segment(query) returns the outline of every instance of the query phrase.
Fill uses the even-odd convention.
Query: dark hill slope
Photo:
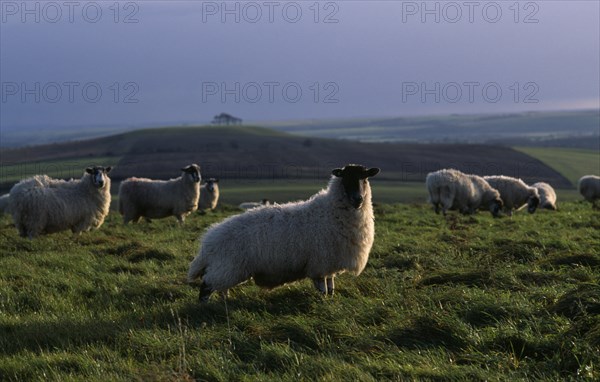
[[[289,178],[322,179],[328,176],[331,169],[349,163],[358,163],[382,168],[380,179],[409,180],[423,180],[428,172],[442,168],[453,167],[466,172],[481,174],[502,174],[520,177],[526,181],[541,180],[549,182],[557,187],[569,187],[570,183],[561,175],[541,162],[523,153],[504,147],[483,145],[449,144],[363,143],[341,140],[299,137],[258,127],[210,127],[150,129],[90,140],[2,151],[2,162],[12,164],[60,159],[89,158],[92,164],[94,157],[118,156],[122,158],[112,175],[115,180],[131,176],[166,178],[177,176],[179,167],[192,162],[201,164],[203,176],[216,176],[229,179],[258,179]]]

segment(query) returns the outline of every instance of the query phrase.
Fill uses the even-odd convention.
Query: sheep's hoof
[[[326,282],[324,278],[322,279],[320,279],[316,278],[318,279],[313,279],[313,283],[316,289],[320,291],[323,295],[327,295],[328,293]]]
[[[332,296],[334,295],[334,278],[332,277],[328,278],[326,278],[327,289],[326,294]]]

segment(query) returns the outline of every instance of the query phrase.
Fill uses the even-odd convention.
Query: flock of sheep
[[[557,197],[553,188],[547,183],[539,182],[529,186],[520,179],[506,176],[487,176],[481,177],[476,175],[466,174],[454,169],[444,169],[430,173],[426,176],[426,184],[429,195],[429,200],[433,204],[435,212],[439,214],[440,206],[444,216],[448,210],[457,210],[464,214],[473,214],[479,209],[488,209],[494,217],[498,217],[502,209],[511,217],[514,211],[526,207],[529,213],[534,213],[538,207],[557,211]],[[584,176],[579,180],[578,185],[579,190],[586,200],[593,202],[600,197],[600,178],[595,176]]]
[[[380,170],[359,165],[348,165],[333,170],[327,187],[307,200],[282,204],[271,204],[266,198],[260,203],[243,203],[239,207],[248,211],[212,225],[203,236],[198,254],[189,266],[188,280],[191,284],[200,278],[200,301],[206,301],[214,291],[227,294],[229,289],[252,278],[258,286],[271,288],[308,277],[322,294],[333,295],[335,276],[347,271],[357,275],[365,268],[374,239],[374,217],[368,178],[377,175]],[[8,194],[0,197],[0,211],[9,211],[20,236],[32,239],[39,235],[68,230],[79,233],[100,227],[108,214],[111,200],[109,174],[111,167],[93,166],[86,169],[81,179],[68,181],[52,179],[44,175],[37,175],[17,183]],[[453,169],[445,169],[427,174],[426,186],[436,213],[454,210],[469,215],[485,208],[498,217],[501,210],[512,216],[513,211],[526,207],[533,214],[538,207],[556,210],[556,193],[548,183],[537,183],[529,186],[519,179],[503,176],[482,177],[463,173]],[[181,223],[196,209],[215,209],[219,196],[218,179],[210,178],[201,186],[200,167],[194,163],[181,169],[181,176],[167,181],[136,178],[124,179],[119,188],[119,210],[125,223],[174,216]],[[579,179],[578,189],[585,199],[593,203],[600,199],[600,177],[589,175]]]

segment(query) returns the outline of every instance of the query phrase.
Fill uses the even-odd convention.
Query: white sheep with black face
[[[357,165],[349,165],[341,169],[334,169],[328,187],[313,196],[309,200],[252,209],[211,226],[202,238],[199,253],[190,265],[188,276],[189,283],[201,277],[200,300],[205,302],[214,291],[223,292],[252,278],[261,287],[272,288],[304,278],[311,278],[318,289],[325,294],[334,294],[334,276],[346,271],[359,275],[365,267],[374,239],[374,218],[371,199],[371,189],[367,178],[375,176],[379,172],[378,168],[367,168]]]
[[[439,213],[441,207],[442,212],[445,216],[448,210],[457,210],[463,214],[473,214],[479,209],[488,209],[494,217],[498,217],[503,204],[499,192],[490,186],[481,176],[466,174],[454,169],[443,169],[428,174],[426,178],[426,185],[429,195],[429,201],[433,204],[435,212]]]
[[[584,198],[586,200],[590,202],[596,207],[596,201],[600,199],[600,177],[593,175],[587,175],[580,178],[578,182],[578,189],[580,193]]]
[[[122,182],[119,188],[119,210],[123,217],[124,225],[131,221],[135,223],[142,217],[149,219],[175,216],[181,225],[184,221],[186,216],[198,208],[199,186],[201,180],[200,167],[194,163],[181,169],[182,175],[178,178],[167,180],[154,180],[143,178],[129,178]]]
[[[497,176],[485,176],[484,179],[495,189],[499,192],[504,205],[505,212],[510,216],[512,216],[514,210],[518,210],[527,206],[527,211],[531,214],[535,212],[540,202],[540,198],[538,190],[534,187],[531,187],[526,184],[520,179],[501,175]]]
[[[555,191],[551,185],[547,183],[543,182],[539,182],[532,185],[532,187],[536,188],[539,194],[540,200],[539,208],[549,209],[552,210],[557,210],[557,196]]]
[[[45,175],[39,175],[23,180],[15,185],[10,192],[10,210],[16,227],[22,237],[34,238],[42,234],[47,234],[71,229],[73,233],[80,233],[101,226],[109,211],[111,198],[110,189],[111,182],[107,174],[111,171],[111,167],[94,166],[86,168],[81,179],[68,181],[53,179]]]
[[[208,178],[205,184],[200,187],[200,195],[198,205],[198,210],[202,211],[208,209],[213,211],[216,207],[218,202],[220,190],[218,185],[219,179],[217,178]]]

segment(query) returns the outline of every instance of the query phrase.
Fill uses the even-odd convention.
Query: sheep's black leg
[[[327,294],[333,296],[334,292],[334,277],[336,276],[332,276],[327,278],[326,277]]]
[[[199,299],[200,302],[203,303],[208,301],[213,291],[204,281],[200,286]]]
[[[314,278],[313,281],[313,283],[316,289],[318,289],[321,293],[326,295],[327,293],[327,286],[326,279],[324,278]]]

